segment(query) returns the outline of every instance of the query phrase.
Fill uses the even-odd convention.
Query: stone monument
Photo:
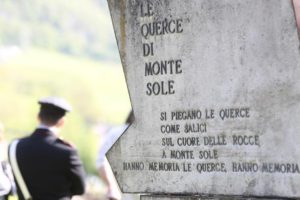
[[[135,116],[135,121],[114,145],[108,154],[108,158],[120,186],[123,192],[136,193],[191,195],[224,195],[233,196],[295,198],[300,197],[300,64],[299,41],[292,1],[288,0],[108,0],[123,67]]]

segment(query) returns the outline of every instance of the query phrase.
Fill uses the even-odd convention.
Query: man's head
[[[68,102],[67,102],[63,99],[56,97],[48,97],[40,100],[37,102],[41,105],[39,115],[38,114],[39,119],[44,125],[51,126],[61,126],[64,122],[64,117],[66,113],[67,112],[71,111],[71,107]]]

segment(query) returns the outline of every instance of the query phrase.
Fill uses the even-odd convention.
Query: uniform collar
[[[42,139],[42,140],[46,140],[51,143],[57,140],[57,135],[52,132],[52,131],[45,127],[42,127],[38,126],[36,130],[31,134],[31,137],[39,140]]]
[[[43,124],[39,124],[41,125],[38,125],[37,129],[44,129],[48,130],[54,134],[54,135],[58,136],[58,133],[59,131],[56,127],[52,126],[48,126]]]

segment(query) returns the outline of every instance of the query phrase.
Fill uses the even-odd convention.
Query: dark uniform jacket
[[[79,195],[84,193],[84,177],[85,175],[82,163],[75,149],[70,145],[58,138],[48,129],[36,129],[32,135],[19,141],[16,154],[17,156],[17,160],[21,173],[31,195],[33,200],[68,200],[74,195]],[[20,200],[23,200],[23,197],[18,190],[18,195]]]

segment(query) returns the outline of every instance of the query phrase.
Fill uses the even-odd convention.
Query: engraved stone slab
[[[294,12],[291,0],[137,0],[108,0],[125,75],[136,120],[132,125],[121,137],[108,154],[109,160],[121,188],[125,192],[193,194],[208,194],[279,197],[300,197],[300,63],[299,42]]]

